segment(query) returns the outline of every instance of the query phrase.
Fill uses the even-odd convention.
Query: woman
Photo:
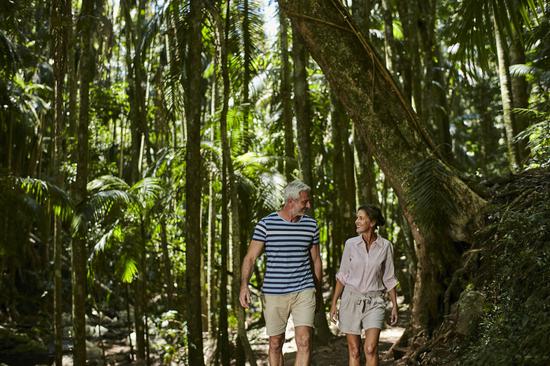
[[[397,324],[398,312],[396,289],[397,282],[394,271],[392,243],[377,234],[378,227],[384,225],[385,221],[379,208],[371,205],[360,206],[357,212],[355,223],[358,236],[351,238],[346,241],[336,282],[330,313],[331,321],[335,322],[338,317],[340,330],[346,334],[349,354],[349,366],[360,365],[361,333],[365,329],[365,340],[364,347],[367,365],[371,366],[378,365],[378,345],[380,332],[384,322],[385,308],[384,292],[389,292],[392,305],[390,324]],[[337,300],[341,297],[339,312],[337,309]]]

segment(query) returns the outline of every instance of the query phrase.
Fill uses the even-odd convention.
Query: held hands
[[[250,303],[250,291],[248,287],[248,285],[243,285],[240,290],[239,299],[240,303],[243,308],[248,308]]]

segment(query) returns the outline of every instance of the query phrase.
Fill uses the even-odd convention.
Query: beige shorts
[[[308,326],[313,328],[314,324],[315,309],[316,305],[315,291],[314,287],[297,292],[280,295],[263,294],[264,310],[264,315],[266,323],[267,336],[272,336],[284,334],[290,314],[293,318],[294,326]]]
[[[364,295],[353,291],[345,286],[340,303],[339,314],[339,328],[343,333],[361,335],[363,329],[377,328],[382,329],[384,323],[385,311],[385,307],[386,303],[381,292],[377,292],[369,293]]]

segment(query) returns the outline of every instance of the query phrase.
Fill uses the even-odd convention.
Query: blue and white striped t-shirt
[[[302,216],[298,222],[289,222],[283,219],[275,212],[265,217],[256,225],[252,239],[264,242],[267,262],[262,291],[266,294],[284,294],[301,291],[305,289],[315,287],[310,256],[311,245],[319,245],[319,231],[316,220],[306,215]]]

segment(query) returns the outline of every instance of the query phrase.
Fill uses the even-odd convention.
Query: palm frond
[[[105,232],[94,246],[92,250],[91,255],[90,261],[98,254],[103,252],[107,249],[112,238],[120,235],[121,228],[117,221],[112,227]]]
[[[132,283],[136,276],[138,272],[137,264],[135,260],[133,258],[129,258],[123,257],[119,263],[120,268],[122,268],[121,275],[121,280],[125,283]]]
[[[161,182],[158,178],[146,177],[133,185],[128,191],[137,198],[137,200],[145,204],[154,200],[158,197],[162,190]]]
[[[93,180],[88,183],[87,188],[88,192],[92,193],[96,192],[105,191],[118,190],[123,191],[127,191],[130,187],[125,181],[118,177],[110,175],[104,175]]]
[[[516,77],[524,76],[532,74],[534,70],[535,69],[531,66],[523,64],[515,64],[510,66],[510,72],[511,76]]]
[[[487,46],[490,45],[490,49],[495,53],[494,30],[493,17],[507,37],[517,37],[522,41],[522,27],[534,28],[539,22],[539,12],[545,7],[540,7],[540,1],[532,0],[504,1],[485,0],[481,1],[475,0],[464,0],[459,3],[455,14],[451,19],[450,25],[446,30],[453,43],[457,46],[454,56],[460,59],[465,59],[472,63],[477,59],[483,68],[487,68],[489,56]]]
[[[37,203],[46,210],[51,207],[55,215],[65,221],[71,217],[73,213],[73,205],[68,192],[56,185],[48,181],[29,177],[25,178],[19,178],[18,183],[25,192],[33,197]]]
[[[126,191],[113,189],[111,190],[100,191],[93,194],[89,197],[81,207],[77,221],[72,225],[83,224],[87,225],[96,222],[100,222],[109,216],[114,208],[126,207],[127,206],[134,202],[134,198]]]

